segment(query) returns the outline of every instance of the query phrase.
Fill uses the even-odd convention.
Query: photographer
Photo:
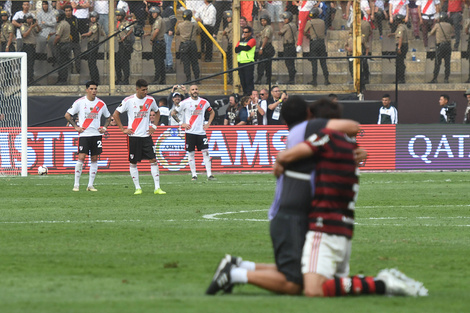
[[[31,13],[27,13],[25,16],[26,21],[23,24],[20,29],[23,40],[22,52],[26,52],[28,57],[27,58],[28,86],[34,81],[34,65],[36,57],[36,50],[37,36],[41,30],[41,28],[38,24],[37,21]]]
[[[12,23],[17,29],[17,34],[16,32],[17,40],[17,51],[23,51],[23,41],[20,28],[25,21],[24,16],[29,13],[30,8],[30,4],[29,1],[23,1],[22,4],[22,11],[19,11],[15,13],[12,19]]]
[[[285,124],[281,117],[280,113],[282,107],[283,101],[287,100],[288,97],[286,91],[282,92],[278,86],[273,86],[271,90],[271,97],[268,101],[268,109],[267,111],[268,125],[283,125]]]
[[[456,110],[456,104],[455,102],[449,103],[449,96],[446,94],[442,94],[439,99],[439,104],[441,108],[440,113],[440,123],[443,124],[455,124]]]

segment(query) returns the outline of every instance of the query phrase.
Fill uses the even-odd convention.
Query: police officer
[[[131,55],[133,51],[133,46],[135,39],[133,32],[133,27],[129,26],[130,22],[126,18],[126,12],[122,9],[118,9],[115,13],[117,21],[116,29],[120,33],[116,36],[119,43],[119,49],[117,53],[115,62],[116,76],[116,84],[127,85],[129,84],[130,68],[130,63]]]
[[[271,24],[271,19],[268,14],[263,14],[260,18],[260,22],[263,27],[262,31],[258,35],[260,42],[260,47],[258,53],[259,61],[266,60],[270,60],[275,55],[275,51],[273,45],[272,46],[273,30]],[[268,84],[271,80],[272,70],[272,61],[266,61],[264,62],[258,63],[257,72],[258,72],[258,76],[256,84],[261,84],[262,78],[265,72]]]
[[[361,47],[363,56],[368,56],[370,48],[370,39],[372,35],[372,30],[370,22],[364,20],[364,14],[365,13],[361,12],[361,18],[362,16],[361,23]],[[363,86],[369,83],[369,78],[370,74],[369,70],[368,61],[365,57],[364,59],[361,59],[361,85]]]
[[[100,83],[98,67],[96,66],[98,55],[98,51],[99,47],[96,46],[100,41],[102,37],[106,37],[106,34],[103,28],[98,21],[99,19],[99,14],[94,11],[90,13],[90,22],[89,29],[87,33],[82,34],[82,37],[88,37],[88,43],[87,45],[89,53],[88,56],[88,66],[91,80],[98,84]]]
[[[153,6],[149,9],[149,13],[150,13],[154,22],[152,26],[152,31],[150,40],[152,43],[152,55],[154,62],[155,67],[154,84],[158,84],[165,85],[165,50],[166,48],[164,35],[166,31],[165,29],[165,25],[161,16],[161,11],[159,7]]]
[[[197,80],[200,74],[197,53],[196,37],[201,32],[197,24],[191,22],[192,14],[192,10],[183,10],[183,22],[176,24],[176,33],[174,34],[181,36],[181,42],[179,48],[180,57],[183,63],[184,67],[184,72],[186,76],[186,81],[191,81],[191,66],[195,79]]]
[[[223,12],[223,17],[226,22],[227,26],[224,30],[223,33],[223,37],[224,35],[227,39],[228,43],[225,53],[226,51],[227,61],[227,68],[232,70],[233,66],[233,35],[232,12],[233,11],[229,10]],[[232,84],[233,82],[233,71],[228,74],[229,79],[227,84]]]
[[[284,50],[284,57],[296,57],[296,52],[295,41],[297,37],[297,27],[293,20],[293,14],[290,12],[285,12],[281,14],[284,24],[278,34],[282,37],[282,39]],[[289,74],[289,79],[288,84],[295,84],[295,77],[296,71],[294,58],[289,60],[284,60]]]
[[[326,57],[327,55],[325,43],[325,25],[324,21],[319,18],[320,14],[320,10],[317,7],[313,7],[309,14],[310,19],[307,23],[304,30],[304,35],[310,39],[310,57],[320,56],[322,57]],[[325,58],[324,58],[319,60],[321,65],[324,77],[324,85],[330,85],[329,78],[328,80],[329,74]],[[313,58],[315,59],[311,59],[312,67],[312,72],[313,80],[309,84],[317,87],[317,59]]]
[[[396,60],[397,74],[397,83],[405,83],[405,79],[406,67],[405,63],[406,55],[408,51],[408,37],[407,28],[405,22],[405,15],[398,14],[393,18],[398,25],[395,33],[388,34],[390,36],[395,36],[396,46],[396,52],[397,56]]]
[[[0,15],[2,20],[1,29],[1,34],[0,38],[1,44],[1,52],[15,52],[15,48],[13,44],[13,43],[15,39],[15,29],[13,25],[8,19],[9,15],[8,11],[4,10],[0,10]]]
[[[433,74],[433,78],[429,83],[437,83],[437,79],[442,61],[444,58],[445,66],[445,76],[444,83],[449,83],[451,54],[452,50],[451,43],[451,39],[454,35],[454,29],[448,21],[447,14],[443,12],[439,14],[439,20],[434,26],[429,34],[430,36],[436,34],[436,50],[435,65]]]
[[[23,44],[22,51],[27,53],[27,64],[28,86],[34,81],[34,65],[36,57],[36,45],[37,41],[36,38],[39,33],[41,29],[37,22],[37,21],[31,13],[28,13],[24,15],[25,21],[22,25],[20,29],[23,40]]]
[[[69,60],[71,49],[70,28],[70,24],[65,20],[66,16],[64,10],[56,10],[56,16],[57,22],[54,43],[54,45],[56,48],[57,64],[58,62],[59,67],[70,61]],[[58,72],[58,76],[57,85],[66,85],[68,76],[68,66],[63,66]]]

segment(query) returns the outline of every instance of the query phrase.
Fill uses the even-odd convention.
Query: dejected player
[[[178,113],[183,113],[183,122],[181,126],[186,130],[186,134],[185,138],[186,142],[186,151],[188,151],[189,164],[190,166],[193,181],[197,180],[197,176],[195,158],[195,151],[196,147],[202,154],[206,169],[208,180],[215,180],[215,178],[212,174],[211,169],[211,162],[208,150],[208,142],[206,134],[206,131],[210,126],[215,116],[214,110],[212,109],[208,100],[199,97],[199,92],[197,84],[190,87],[190,97],[182,101],[179,106],[176,106],[172,112],[172,117],[179,123]],[[210,113],[209,119],[206,124],[204,118],[206,111]]]
[[[84,161],[86,156],[90,154],[90,164],[89,179],[87,191],[98,191],[93,185],[98,168],[98,157],[102,152],[102,134],[106,131],[111,119],[111,115],[105,103],[100,98],[96,97],[98,84],[93,81],[86,82],[86,96],[82,97],[75,101],[65,114],[65,119],[79,132],[79,140],[78,159],[75,168],[75,179],[73,191],[79,191],[79,182],[81,175]],[[101,119],[101,115],[107,119],[103,127],[100,127]],[[79,126],[74,120],[72,116],[78,114]]]
[[[148,89],[148,82],[140,78],[136,83],[136,93],[124,99],[113,115],[117,125],[123,133],[128,135],[128,142],[130,169],[130,173],[136,189],[134,193],[136,195],[142,194],[142,190],[139,181],[139,175],[137,163],[144,159],[148,159],[150,163],[150,167],[155,186],[154,194],[167,194],[160,187],[159,170],[154,149],[154,143],[151,136],[158,127],[150,123],[150,112],[153,111],[156,113],[155,120],[158,121],[160,117],[160,113],[158,107],[154,98],[147,95]],[[128,121],[128,127],[124,128],[119,115],[127,111]]]

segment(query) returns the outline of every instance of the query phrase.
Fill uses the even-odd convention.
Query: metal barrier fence
[[[47,10],[41,4],[31,9],[35,17],[30,21],[16,18],[12,7],[8,19],[23,23],[17,29],[25,38],[14,41],[13,46],[18,50],[28,51],[30,60],[30,85],[42,86],[79,85],[92,78],[99,80],[102,85],[109,85],[112,95],[114,85],[131,85],[141,77],[155,85],[170,86],[197,79],[221,92],[232,92],[237,90],[238,82],[232,75],[225,76],[223,80],[213,74],[224,72],[224,68],[231,69],[240,53],[234,52],[239,40],[235,34],[241,33],[244,37],[243,27],[250,26],[254,30],[250,35],[256,40],[256,60],[270,59],[255,70],[254,83],[266,84],[268,75],[274,83],[290,83],[289,89],[302,91],[303,86],[310,82],[320,88],[326,81],[334,85],[323,90],[349,90],[359,91],[356,85],[348,89],[350,67],[346,57],[352,55],[353,41],[361,36],[362,55],[375,55],[368,61],[369,75],[363,70],[362,86],[370,84],[390,84],[395,81],[424,87],[429,82],[448,83],[463,83],[470,77],[466,36],[462,23],[453,23],[452,28],[458,37],[450,38],[450,44],[436,44],[435,36],[429,36],[424,45],[424,33],[416,25],[415,15],[411,14],[409,26],[395,19],[393,24],[380,17],[380,8],[369,16],[375,17],[373,21],[362,20],[360,29],[353,30],[351,22],[354,10],[336,1],[319,2],[307,11],[302,7],[293,7],[292,2],[216,1],[206,7],[199,1],[166,1],[157,9],[152,9],[141,1],[130,0],[106,14],[98,14],[98,22],[109,27],[107,35],[100,34],[96,38],[96,26],[88,8],[83,16],[76,14],[77,19],[70,16],[68,7],[64,7],[67,21],[71,20],[72,40],[69,55],[65,60],[68,66],[61,63],[54,40],[58,25],[48,26],[50,33],[45,33],[45,26],[31,39],[25,34],[30,27],[34,34],[38,28],[32,25],[37,21],[40,26],[47,19],[51,20],[52,7]],[[315,69],[306,58],[313,57],[322,61],[327,56],[326,62],[318,62],[318,75],[314,75]],[[397,54],[397,64],[388,59],[377,57]],[[191,49],[186,49],[182,43],[195,39]],[[66,70],[65,79],[58,77],[59,69]],[[186,18],[183,13],[190,9],[192,17]],[[440,24],[452,22],[452,19],[441,19]],[[289,59],[275,59],[284,57],[297,58],[288,64]],[[240,23],[240,28],[233,26],[232,19]],[[61,87],[55,87],[54,92],[61,92]],[[468,14],[465,8],[462,14],[465,18]],[[365,15],[367,20],[367,8],[362,8]],[[111,0],[111,8],[118,2]],[[226,12],[233,8],[232,16]],[[405,34],[398,36],[401,28]],[[397,66],[397,78],[393,72]],[[200,23],[201,27],[196,24],[195,17]],[[106,37],[115,34],[115,39]],[[127,21],[130,25],[121,27]],[[436,64],[442,68],[435,70]],[[400,36],[403,42],[398,44]],[[402,46],[398,53],[397,46]]]

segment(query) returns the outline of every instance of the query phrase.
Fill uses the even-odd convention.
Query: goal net
[[[27,55],[22,51],[17,53],[0,53],[0,176],[7,176],[16,175],[27,176],[27,168],[28,164],[27,159]]]

